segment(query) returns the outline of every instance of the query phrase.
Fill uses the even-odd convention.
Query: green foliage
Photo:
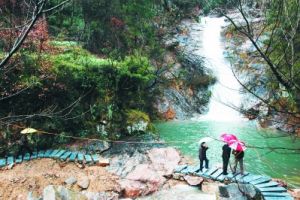
[[[148,115],[145,113],[141,111],[133,109],[129,109],[131,110],[126,110],[127,123],[128,125],[132,125],[140,121],[142,121],[150,123],[150,119]]]
[[[107,129],[109,137],[114,139],[126,133],[126,129],[127,111],[131,109],[142,111],[146,113],[151,113],[152,107],[151,103],[156,96],[150,90],[149,92],[148,87],[155,77],[154,69],[147,58],[138,53],[126,57],[122,60],[116,61],[109,59],[99,58],[78,46],[72,45],[67,45],[63,42],[55,42],[59,48],[57,53],[44,53],[39,56],[30,52],[24,52],[20,58],[20,65],[7,73],[4,79],[0,79],[1,94],[14,91],[16,87],[29,87],[26,91],[18,95],[18,98],[5,99],[1,101],[0,115],[3,116],[9,112],[13,115],[22,115],[23,113],[36,114],[21,122],[39,129],[47,131],[61,132],[60,136],[54,137],[41,137],[38,144],[45,147],[55,143],[57,144],[71,141],[63,135],[80,136],[87,136],[96,132],[97,126],[100,122],[104,120],[108,122]],[[99,135],[99,137],[108,137],[105,135]],[[151,121],[148,116],[147,121]],[[38,114],[42,112],[41,116]]]

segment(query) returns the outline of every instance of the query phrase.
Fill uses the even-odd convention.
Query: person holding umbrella
[[[231,149],[227,143],[225,143],[222,148],[222,152],[223,168],[223,175],[228,175],[227,170],[230,158]]]
[[[199,152],[200,167],[200,171],[202,171],[204,162],[205,160],[205,168],[207,168],[208,170],[209,160],[207,158],[206,152],[208,149],[207,143],[206,142],[212,141],[212,139],[208,137],[204,137],[206,138],[202,138],[199,142],[200,143]]]
[[[227,170],[230,158],[231,148],[229,146],[228,142],[232,140],[237,140],[237,137],[235,135],[226,133],[223,133],[221,136],[221,140],[225,143],[222,148],[222,153],[223,169],[223,175],[228,175]]]
[[[233,140],[229,142],[229,147],[233,149],[232,155],[233,154],[235,158],[235,160],[233,170],[233,174],[236,173],[237,166],[239,163],[240,168],[240,172],[243,176],[244,172],[244,166],[243,164],[244,152],[246,149],[245,144],[242,142],[238,140]]]

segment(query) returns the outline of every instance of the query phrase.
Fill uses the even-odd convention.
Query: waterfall
[[[221,35],[222,28],[225,24],[224,18],[208,17],[203,17],[201,24],[202,29],[201,38],[201,47],[197,52],[205,58],[206,67],[211,69],[216,77],[217,81],[215,85],[211,87],[212,96],[210,100],[208,113],[197,118],[200,120],[227,121],[240,121],[243,119],[241,115],[237,110],[231,107],[239,108],[241,101],[241,95],[239,91],[240,87],[241,87],[235,78],[232,72],[230,62],[225,58],[224,54],[225,48],[223,39]]]

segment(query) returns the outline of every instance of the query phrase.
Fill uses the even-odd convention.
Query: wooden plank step
[[[61,150],[56,154],[54,156],[55,159],[61,158],[59,157],[61,156],[67,151],[65,150]]]
[[[179,165],[175,169],[174,171],[175,173],[180,173],[181,171],[186,168],[188,165]],[[97,155],[97,154],[92,155],[92,158],[94,155]],[[94,158],[93,158],[94,159]],[[94,160],[95,161],[95,160]]]
[[[54,156],[61,150],[56,150],[58,149],[54,150],[53,150],[51,154],[50,153],[49,158],[54,158]]]
[[[252,181],[250,181],[250,184],[255,185],[268,182],[272,179],[270,177],[266,177],[264,176],[256,180]]]
[[[203,172],[203,176],[208,177],[212,174],[218,170],[218,168],[214,167],[210,169],[204,173]]]
[[[195,174],[198,176],[203,176],[203,174],[207,171],[209,170],[205,168],[201,170],[203,171],[202,172],[200,171],[199,171]]]
[[[292,200],[295,199],[290,196],[286,196],[284,197],[264,197],[264,200]]]
[[[32,159],[36,159],[38,156],[38,152],[34,151],[36,152],[33,152],[30,158],[32,161]]]
[[[6,159],[4,158],[0,158],[0,167],[2,167],[6,166]]]
[[[279,187],[272,187],[262,188],[258,188],[259,191],[264,192],[286,192],[287,191],[286,188],[281,187],[277,186]]]
[[[100,156],[96,154],[94,154],[93,153],[92,158],[94,162],[95,163],[99,162],[100,158]],[[186,166],[187,166],[187,165],[186,164]],[[180,171],[181,171],[181,170],[180,169]]]
[[[14,157],[13,156],[9,156],[8,158],[7,156],[7,165],[15,164],[14,163]]]
[[[69,161],[74,162],[78,154],[78,152],[72,152],[70,156]]]
[[[223,172],[223,169],[219,169],[211,175],[209,176],[213,179],[216,180],[218,176],[219,177]]]
[[[92,163],[93,161],[91,155],[87,154],[83,157],[85,157],[86,163]]]
[[[240,182],[248,183],[252,181],[256,180],[263,177],[264,176],[259,175],[249,174],[248,176],[244,177],[242,181]]]
[[[281,197],[290,196],[290,194],[286,192],[262,192],[261,194],[265,197]]]
[[[280,185],[276,182],[272,181],[270,182],[264,183],[255,185],[255,187],[259,188],[272,187]]]
[[[232,179],[240,173],[239,172],[235,173],[234,174],[232,173],[228,173],[227,177],[230,179]]]
[[[242,174],[238,174],[234,179],[239,182],[243,182],[243,179],[249,175],[249,172],[244,172],[243,176]]]
[[[223,182],[227,176],[222,174],[215,179],[218,181]]]
[[[180,172],[183,174],[188,174],[191,170],[192,166],[188,166]]]
[[[80,153],[78,153],[77,160],[78,162],[82,163],[84,160],[84,154]]]
[[[54,150],[48,149],[50,150],[46,150],[44,154],[45,159],[46,158],[49,158],[51,154],[53,151]]]
[[[24,156],[21,155],[17,156],[15,161],[17,164],[22,163],[23,159],[23,157]]]
[[[38,152],[38,158],[44,158],[45,153],[46,152],[42,150]]]
[[[195,173],[200,170],[200,166],[199,165],[197,166],[191,166],[189,169],[188,173],[192,174]]]
[[[65,160],[73,153],[69,151],[68,151],[66,152],[62,155],[60,157],[61,160]]]

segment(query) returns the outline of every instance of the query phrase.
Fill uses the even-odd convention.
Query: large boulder
[[[120,184],[125,197],[135,198],[135,197],[152,193],[160,189],[160,188],[165,182],[167,180],[151,168],[151,166],[147,164],[142,164],[140,165],[139,165],[131,172],[126,176],[126,179],[124,179],[119,182]]]
[[[193,186],[197,186],[201,184],[204,180],[202,177],[194,176],[186,175],[188,176],[184,176],[184,180],[190,185]]]
[[[134,152],[134,153],[130,155],[128,154],[122,154],[115,156],[114,157],[110,159],[110,165],[108,168],[109,171],[115,174],[124,178],[128,175],[127,174],[133,170],[134,170],[134,167],[137,166],[142,163],[148,163],[148,159],[146,155],[137,151]]]
[[[130,180],[132,180],[144,182],[149,182],[155,184],[161,185],[164,183],[165,179],[152,169],[150,165],[146,164],[140,164],[142,165],[138,165],[133,171],[128,174],[126,178]]]
[[[144,194],[145,194],[146,189],[146,185],[145,184],[138,181],[131,180],[125,179],[124,179],[119,182],[119,183],[121,187],[122,191],[122,195],[126,198],[135,198]]]
[[[220,185],[219,188],[219,195],[221,200],[241,200],[254,199],[258,194],[253,186],[249,184],[243,184],[231,183],[233,184],[225,185]]]
[[[154,148],[149,151],[148,150],[148,155],[152,164],[153,169],[162,175],[171,175],[177,166],[181,159],[181,157],[179,153],[176,149],[169,147],[167,148]]]

